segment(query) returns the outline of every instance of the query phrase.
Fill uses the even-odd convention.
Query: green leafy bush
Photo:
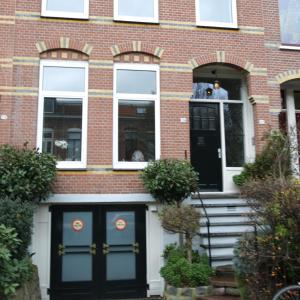
[[[48,195],[52,188],[52,185],[56,175],[56,164],[55,159],[52,155],[45,153],[40,153],[36,150],[30,150],[26,148],[20,149],[8,145],[0,146],[0,198],[8,197],[12,199],[20,199],[23,201],[32,201],[37,202],[45,199]]]
[[[0,299],[5,299],[6,296],[14,294],[16,290],[16,288],[20,286],[20,284],[30,279],[32,274],[32,266],[29,257],[24,257],[19,260],[14,257],[17,251],[18,246],[21,244],[21,240],[17,238],[17,234],[13,228],[9,228],[1,224],[0,227]]]
[[[161,268],[160,272],[162,276],[166,281],[168,283],[176,287],[194,287],[209,284],[210,278],[214,275],[214,271],[209,265],[208,260],[206,256],[201,256],[195,252],[193,254],[193,259],[190,263],[186,257],[186,250],[181,248],[177,248],[173,246],[166,248],[164,257],[166,258],[166,262],[165,266]]]
[[[268,177],[278,178],[279,177],[286,177],[291,175],[292,173],[290,161],[291,155],[291,144],[289,138],[283,133],[279,131],[272,131],[266,138],[266,144],[261,153],[257,154],[255,162],[246,164],[244,166],[244,170],[238,175],[233,176],[233,180],[236,185],[241,186],[247,182],[247,181],[254,180],[264,179]]]
[[[10,227],[15,228],[18,235],[18,238],[22,241],[18,245],[16,252],[16,257],[21,258],[27,254],[27,250],[29,245],[30,245],[32,232],[33,220],[33,214],[35,209],[35,205],[30,202],[24,202],[18,199],[14,200],[8,198],[0,199],[0,224],[4,224],[6,227]]]
[[[163,159],[161,160],[153,161],[145,168],[142,174],[142,179],[147,190],[152,194],[155,199],[164,204],[168,204],[177,203],[178,205],[193,192],[197,190],[198,186],[198,173],[194,170],[192,166],[189,162],[185,160],[173,159]]]

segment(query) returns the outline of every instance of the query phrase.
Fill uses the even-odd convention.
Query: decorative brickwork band
[[[164,53],[164,49],[158,46],[154,46],[141,41],[133,41],[127,43],[116,45],[118,44],[113,45],[110,49],[112,54],[114,57],[119,55],[122,54],[136,52],[141,52],[150,55],[154,56],[160,59]]]
[[[296,79],[300,79],[300,69],[296,70],[289,70],[279,74],[279,75],[276,76],[276,82],[279,84],[281,84],[287,81]]]
[[[92,46],[86,43],[84,43],[80,41],[66,37],[59,37],[61,38],[57,39],[42,41],[36,43],[36,47],[39,53],[41,54],[46,51],[58,49],[65,49],[72,50],[84,53],[88,56],[90,56],[93,48]]]

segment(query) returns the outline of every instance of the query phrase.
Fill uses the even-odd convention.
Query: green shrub
[[[0,224],[4,224],[6,227],[10,227],[15,228],[18,235],[18,238],[22,241],[18,245],[16,252],[16,257],[21,258],[27,254],[27,250],[29,245],[30,245],[32,232],[33,220],[33,216],[35,208],[35,205],[30,202],[24,202],[18,199],[14,200],[8,198],[0,199]]]
[[[247,182],[247,181],[254,180],[264,179],[270,177],[276,178],[281,177],[286,177],[291,175],[292,173],[290,162],[291,154],[291,144],[288,137],[283,133],[279,131],[272,131],[266,138],[266,144],[261,153],[257,154],[255,162],[246,164],[243,166],[244,170],[238,175],[233,176],[233,180],[236,185],[241,186]]]
[[[194,287],[209,284],[211,276],[215,275],[214,274],[214,270],[209,266],[208,260],[206,256],[201,256],[195,252],[193,254],[193,259],[190,263],[186,257],[186,250],[172,246],[167,248],[164,253],[164,257],[166,258],[166,262],[165,266],[161,268],[160,272],[162,276],[166,281],[168,283],[176,287]]]
[[[26,148],[20,149],[8,145],[0,146],[0,198],[8,197],[12,199],[20,199],[23,201],[32,201],[37,202],[45,199],[49,194],[52,188],[52,185],[56,175],[56,164],[55,159],[52,155],[45,153],[40,153],[36,150],[30,150]]]
[[[5,299],[6,296],[14,294],[17,288],[23,283],[30,279],[32,275],[32,266],[29,257],[25,257],[19,260],[14,257],[21,242],[19,238],[18,240],[17,234],[13,228],[8,228],[2,224],[0,224],[0,299]]]
[[[271,299],[277,290],[283,286],[299,281],[300,265],[299,255],[300,251],[300,187],[298,182],[289,178],[268,178],[265,180],[260,180],[248,182],[242,186],[242,193],[247,200],[248,204],[252,210],[251,220],[257,229],[257,234],[248,234],[241,238],[235,251],[235,266],[242,292],[245,294],[244,299],[250,300],[254,299],[265,300]]]
[[[155,199],[164,204],[168,204],[177,203],[178,205],[193,192],[197,190],[198,186],[198,173],[194,170],[192,166],[189,162],[185,160],[173,159],[163,159],[161,160],[153,161],[145,168],[142,174],[142,179],[147,190],[152,194]]]

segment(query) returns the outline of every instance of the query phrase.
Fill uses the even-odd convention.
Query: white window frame
[[[119,100],[153,101],[155,103],[154,107],[155,111],[155,117],[154,115],[155,123],[155,158],[156,160],[160,158],[160,80],[159,65],[145,64],[119,63],[114,64],[114,68],[113,97],[114,97],[113,104],[113,168],[116,169],[133,170],[137,170],[144,169],[148,164],[148,162],[127,162],[119,161],[118,157],[119,157],[118,130],[119,120]],[[117,93],[117,70],[123,70],[156,71],[156,95],[146,94]]]
[[[120,0],[114,0],[114,20],[117,21],[139,22],[146,23],[159,23],[159,0],[153,0],[154,2],[154,17],[146,17],[128,16],[120,16],[118,13],[119,9],[119,5],[118,5]],[[139,0],[141,1],[143,0]]]
[[[237,4],[236,0],[231,0],[232,2],[232,15],[233,19],[232,22],[224,22],[206,21],[202,21],[200,18],[200,13],[199,13],[201,8],[200,7],[199,0],[195,0],[196,5],[196,25],[199,26],[211,27],[228,28],[236,29],[238,28],[237,15]]]
[[[67,18],[76,19],[88,19],[89,17],[89,0],[84,0],[84,11],[81,13],[72,12],[51,10],[47,10],[47,1],[49,0],[42,0],[41,13],[42,16],[47,17]]]
[[[78,61],[73,61],[41,60],[40,65],[39,94],[38,113],[37,136],[37,148],[42,151],[43,132],[44,112],[44,98],[47,97],[76,98],[82,99],[82,122],[81,161],[57,161],[57,169],[85,169],[87,162],[87,135],[88,113],[88,62]],[[83,92],[54,91],[43,91],[43,73],[44,67],[50,67],[60,67],[85,68],[85,88]]]

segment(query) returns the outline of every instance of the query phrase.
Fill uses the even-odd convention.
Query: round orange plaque
[[[117,230],[121,231],[125,230],[126,226],[127,228],[127,224],[126,220],[122,219],[123,218],[118,218],[115,222],[115,226]]]
[[[84,227],[84,223],[83,221],[79,219],[75,219],[72,223],[72,229],[77,232],[81,231]]]

